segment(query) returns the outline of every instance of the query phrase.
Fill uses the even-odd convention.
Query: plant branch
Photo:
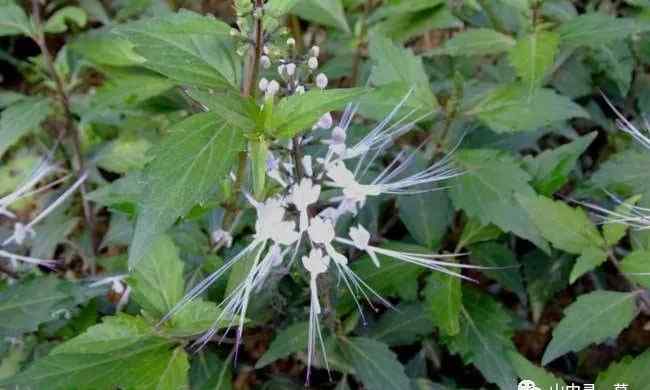
[[[57,98],[64,111],[64,130],[69,137],[72,143],[74,158],[73,165],[78,177],[81,177],[85,170],[85,166],[81,149],[81,144],[79,131],[74,121],[72,112],[70,108],[70,99],[61,76],[57,71],[55,67],[53,58],[47,46],[44,35],[39,0],[32,0],[32,6],[33,18],[36,30],[36,35],[32,37],[39,47],[43,55],[45,64],[51,77],[55,83]],[[85,223],[90,231],[93,255],[94,256],[98,248],[98,240],[95,220],[92,207],[87,198],[88,189],[85,180],[80,187]]]

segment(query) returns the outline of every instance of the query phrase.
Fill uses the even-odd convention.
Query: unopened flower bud
[[[269,69],[271,65],[271,61],[269,57],[265,55],[264,55],[260,57],[260,62],[261,66],[265,69]]]
[[[315,45],[311,48],[310,53],[313,57],[319,57],[320,51],[320,47]]]
[[[305,92],[305,87],[301,85],[300,85],[295,89],[295,93],[299,95],[303,95]]]
[[[294,46],[296,43],[295,39],[293,38],[288,38],[286,42],[288,46]]]
[[[285,68],[287,75],[292,76],[295,74],[296,69],[296,65],[293,63],[288,63]]]
[[[310,57],[308,60],[307,64],[310,69],[315,70],[318,66],[319,65],[318,60],[316,57]]]
[[[234,28],[233,27],[230,31],[230,35],[233,36],[233,37],[238,35],[239,34],[239,30],[238,30]]]
[[[319,73],[316,78],[316,84],[318,88],[322,90],[326,88],[328,84],[328,80],[327,76],[323,73]]]
[[[264,45],[262,49],[263,50],[263,54],[268,55],[270,51],[269,47],[265,45]]]
[[[260,90],[263,92],[266,91],[269,84],[269,81],[265,78],[261,78],[258,85]]]
[[[280,76],[284,76],[286,69],[286,65],[282,64],[277,67],[277,71]]]

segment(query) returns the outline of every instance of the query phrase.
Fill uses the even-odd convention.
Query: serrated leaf
[[[93,289],[74,283],[60,279],[53,275],[45,277],[33,278],[0,290],[0,336],[11,337],[16,337],[28,332],[36,331],[41,324],[58,319],[61,312],[69,311],[78,305],[103,292],[103,289]]]
[[[197,299],[188,303],[175,314],[170,320],[169,326],[165,330],[165,334],[174,337],[189,337],[198,335],[213,327],[217,329],[230,325],[230,317],[226,316],[217,325],[215,322],[221,313],[215,303]],[[237,321],[236,318],[232,321]]]
[[[541,389],[556,389],[556,385],[559,390],[560,389],[567,385],[562,379],[553,375],[542,368],[534,364],[519,353],[515,351],[508,351],[508,357],[515,371],[520,379],[525,380],[531,380]]]
[[[635,63],[634,55],[628,44],[624,42],[616,42],[605,45],[601,45],[593,54],[595,68],[606,75],[611,80],[615,82],[622,96],[626,96],[630,89]]]
[[[535,157],[529,157],[524,160],[524,168],[533,176],[532,185],[542,195],[549,196],[562,187],[568,181],[569,175],[574,168],[578,159],[587,148],[593,141],[597,134],[594,132],[579,138],[572,142],[550,150],[546,150]]]
[[[544,31],[537,31],[518,40],[516,45],[509,53],[509,58],[510,62],[516,70],[518,75],[523,83],[528,86],[531,92],[541,84],[546,74],[554,63],[556,54],[559,46],[559,36],[557,33]]]
[[[616,154],[602,165],[598,171],[592,176],[591,181],[595,186],[604,188],[629,194],[641,194],[650,191],[650,182],[647,178],[647,167],[650,166],[650,153],[631,149],[626,151]]]
[[[515,193],[531,195],[535,193],[529,184],[530,176],[522,170],[513,157],[505,153],[492,150],[464,150],[457,153],[455,161],[465,170],[464,174],[452,180],[450,191],[450,196],[456,209],[462,209],[471,218],[476,218],[483,225],[494,224],[506,232],[511,232],[532,242],[543,250],[548,251],[548,246],[542,237],[539,231],[525,210],[519,206],[515,198]]]
[[[503,390],[507,390],[516,388],[515,373],[507,357],[507,352],[514,349],[514,345],[510,339],[512,336],[511,317],[501,305],[485,294],[472,289],[464,289],[463,294],[463,306],[461,310],[461,326],[460,333],[455,336],[442,338],[452,353],[460,355],[464,361],[475,365],[483,375],[488,382],[497,384]]]
[[[44,26],[44,31],[47,33],[62,33],[68,30],[67,22],[72,22],[78,27],[84,27],[87,22],[87,13],[81,8],[73,6],[66,6],[56,11],[46,22]]]
[[[639,250],[632,252],[626,256],[620,264],[620,270],[624,273],[627,278],[644,287],[650,289],[650,251]]]
[[[26,135],[29,131],[34,130],[44,121],[49,114],[51,109],[49,98],[30,98],[18,101],[16,104],[10,106],[3,111],[0,117],[0,157],[22,137]]]
[[[210,111],[217,113],[234,126],[245,131],[250,131],[256,128],[256,117],[260,115],[258,106],[253,99],[247,99],[241,96],[239,92],[231,88],[217,90],[206,88],[197,88],[196,87],[186,89],[187,94],[193,99],[197,101],[204,106]]]
[[[433,324],[423,305],[419,303],[400,304],[394,310],[390,310],[383,314],[378,321],[371,326],[368,331],[367,337],[385,343],[390,346],[408,345],[416,342],[421,337],[433,333]]]
[[[232,43],[229,35],[230,27],[212,16],[205,16],[184,10],[170,16],[145,19],[122,25],[114,31],[127,38],[134,46],[134,51],[145,59],[141,65],[182,83],[212,87],[237,87],[241,71],[238,57],[233,55]]]
[[[510,249],[503,245],[495,242],[487,242],[476,244],[469,247],[470,257],[471,262],[480,266],[495,268],[496,269],[486,269],[480,271],[486,276],[497,281],[503,287],[521,296],[525,295],[524,287],[519,268],[519,265],[515,256]]]
[[[563,202],[557,201],[541,196],[529,196],[517,195],[518,200],[528,212],[543,235],[556,248],[575,254],[582,254],[584,250],[594,247],[603,248],[605,245],[604,240],[593,223],[589,219],[586,213],[580,208],[573,208]]]
[[[482,224],[478,219],[472,218],[467,221],[464,228],[458,243],[460,249],[472,244],[496,239],[504,233],[497,227],[491,224]]]
[[[350,29],[346,19],[345,14],[341,0],[300,0],[292,7],[291,11],[302,18],[308,20],[327,26],[337,28],[345,32],[349,33]]]
[[[510,133],[524,131],[532,131],[551,124],[573,118],[589,118],[588,113],[581,107],[566,97],[555,93],[552,89],[540,88],[532,90],[526,85],[518,83],[500,86],[486,94],[479,103],[465,114],[470,115],[475,115],[484,122],[493,130],[498,133]],[[539,110],[542,106],[545,110]]]
[[[431,51],[427,54],[436,55],[466,56],[479,55],[498,54],[507,51],[516,45],[516,41],[511,37],[488,28],[478,28],[476,29],[469,29],[456,34],[450,39],[446,41],[443,47]]]
[[[428,277],[426,286],[423,291],[424,298],[427,310],[433,323],[440,331],[444,335],[452,336],[458,334],[460,330],[460,314],[462,306],[462,291],[460,278],[438,272],[434,272]]]
[[[603,235],[607,246],[614,246],[624,237],[629,227],[627,224],[619,222],[610,221],[606,221],[603,225]],[[621,204],[615,208],[614,212],[624,214],[628,212],[632,206],[635,206],[641,198],[641,196],[635,196],[625,200],[622,204]]]
[[[323,115],[328,112],[340,109],[350,102],[359,98],[368,91],[363,88],[351,88],[347,89],[311,90],[302,95],[295,95],[284,98],[274,107],[272,116],[265,130],[271,135],[278,137],[289,138],[303,131],[311,129],[318,120]]]
[[[29,36],[34,34],[34,28],[32,23],[22,8],[14,4],[7,4],[0,7],[0,36],[18,35],[23,34]]]
[[[111,34],[103,30],[101,31],[92,31],[79,37],[70,43],[69,47],[84,58],[95,64],[104,65],[125,67],[138,65],[146,60],[133,51],[133,44],[126,38]]]
[[[650,366],[650,351],[647,351],[634,358],[628,355],[619,361],[612,364],[598,375],[595,385],[596,389],[615,389],[615,385],[620,384],[626,384],[629,389],[642,390],[646,390],[650,389],[650,370],[646,369]]]
[[[266,366],[276,361],[276,360],[285,358],[295,353],[304,351],[307,349],[309,324],[308,322],[299,322],[291,325],[284,329],[279,331],[271,343],[268,349],[256,363],[254,368],[258,369]]]
[[[566,254],[558,256],[551,257],[537,250],[535,250],[525,255],[522,259],[526,283],[533,320],[538,322],[545,304],[559,291],[565,288],[568,284],[569,275],[574,263],[572,256]]]
[[[145,256],[136,265],[130,282],[133,300],[141,306],[144,310],[161,318],[183,297],[184,290],[183,269],[183,263],[180,258],[178,249],[167,235],[162,235],[154,242]]]
[[[404,367],[397,359],[396,355],[390,350],[386,344],[367,338],[356,337],[352,338],[341,339],[340,344],[343,353],[355,370],[355,375],[363,384],[369,390],[402,390],[410,387],[409,380],[404,371]]]
[[[564,311],[564,317],[553,331],[552,339],[546,349],[542,359],[543,366],[569,352],[581,350],[591,344],[601,342],[611,337],[616,337],[623,329],[627,327],[637,314],[635,299],[638,294],[637,292],[627,293],[608,291],[597,291],[581,296]]]
[[[232,373],[230,367],[230,359],[222,360],[213,353],[205,353],[201,352],[192,360],[190,374],[190,379],[191,389],[200,390],[232,390]]]
[[[562,24],[558,30],[560,37],[563,46],[571,47],[586,46],[592,47],[597,46],[624,38],[640,30],[633,18],[619,18],[602,13],[586,13],[578,16]]]
[[[445,191],[430,191],[419,194],[409,195],[404,195],[397,198],[397,205],[400,219],[414,239],[420,244],[431,249],[438,248],[445,234],[453,216],[453,211],[448,195]]]
[[[419,107],[427,112],[438,109],[438,102],[431,89],[429,78],[424,69],[421,58],[416,56],[409,50],[396,45],[389,39],[379,34],[373,34],[370,40],[369,53],[373,63],[370,79],[374,85],[400,84],[405,87],[405,92],[413,87],[413,95],[408,101],[407,105]],[[405,96],[401,96],[394,102],[395,106]]]
[[[187,373],[189,366],[186,353],[180,348],[174,348],[174,343],[154,335],[151,327],[139,318],[123,315],[115,317],[107,317],[102,324],[91,327],[84,333],[54,348],[48,356],[37,360],[24,371],[6,381],[0,381],[0,385],[15,385],[28,387],[66,390],[72,388],[82,390],[89,389],[112,389],[116,387],[159,390],[164,389],[173,390],[187,386]]]
[[[197,204],[208,201],[214,195],[217,185],[226,175],[233,165],[236,153],[242,149],[243,139],[241,131],[221,122],[217,114],[204,113],[192,116],[170,128],[169,134],[154,151],[154,158],[145,172],[145,190],[140,203],[141,209],[138,216],[133,240],[129,253],[129,263],[132,268],[147,252],[156,238],[174,224],[177,218],[185,215]]]

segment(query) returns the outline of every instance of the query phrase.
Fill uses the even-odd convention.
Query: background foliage
[[[514,389],[519,378],[533,379],[542,390],[561,383],[594,383],[601,390],[625,381],[633,389],[650,389],[650,306],[650,234],[615,223],[601,224],[572,199],[586,199],[614,208],[607,190],[641,206],[650,207],[650,154],[616,129],[613,112],[603,94],[628,117],[640,118],[650,111],[650,4],[645,0],[385,0],[268,0],[264,20],[279,42],[295,36],[299,48],[320,45],[322,69],[338,89],[281,101],[269,119],[254,102],[255,92],[239,93],[248,76],[242,68],[247,46],[229,32],[251,5],[248,1],[183,0],[47,1],[38,22],[28,2],[0,0],[0,25],[2,89],[0,93],[0,197],[15,190],[57,141],[64,145],[56,154],[73,171],[81,166],[90,173],[83,197],[72,198],[35,227],[36,237],[4,250],[63,261],[57,272],[33,266],[16,270],[0,258],[0,388],[69,389],[287,389],[304,387],[308,294],[304,275],[289,269],[255,297],[242,348],[235,361],[230,338],[194,354],[188,346],[217,317],[216,303],[241,279],[246,266],[235,268],[207,294],[161,326],[155,326],[191,286],[238,251],[253,219],[244,212],[231,249],[213,250],[212,231],[219,227],[236,191],[227,178],[253,137],[288,137],[312,125],[325,111],[340,110],[347,101],[358,100],[363,118],[380,120],[414,87],[405,108],[434,113],[418,122],[417,130],[398,143],[416,146],[429,137],[422,154],[428,158],[461,143],[453,158],[467,172],[441,191],[372,202],[363,219],[389,245],[406,245],[436,251],[470,253],[463,261],[496,269],[465,272],[476,284],[383,258],[380,270],[366,257],[354,261],[350,267],[398,308],[366,311],[368,324],[364,324],[343,290],[332,289],[327,340],[331,374],[316,368],[311,387],[329,389]],[[10,210],[27,222],[65,189],[55,187],[12,204]],[[110,275],[128,274],[128,263],[138,264],[125,281],[131,295],[127,306],[115,311],[123,291],[87,283]],[[13,232],[12,221],[0,215],[0,243]],[[90,202],[94,212],[84,215],[83,203]],[[200,114],[197,102],[211,109]],[[372,122],[360,121],[360,133]]]

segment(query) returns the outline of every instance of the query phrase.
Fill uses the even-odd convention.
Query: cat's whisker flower
[[[601,94],[611,109],[613,110],[617,117],[616,123],[619,129],[631,136],[644,147],[647,149],[650,149],[650,128],[647,122],[645,122],[646,129],[641,130],[626,118],[612,103],[604,94]]]
[[[51,269],[55,269],[61,262],[57,260],[45,259],[41,259],[28,256],[25,256],[13,253],[0,249],[0,256],[7,259],[11,261],[18,261],[38,266],[42,266]]]

